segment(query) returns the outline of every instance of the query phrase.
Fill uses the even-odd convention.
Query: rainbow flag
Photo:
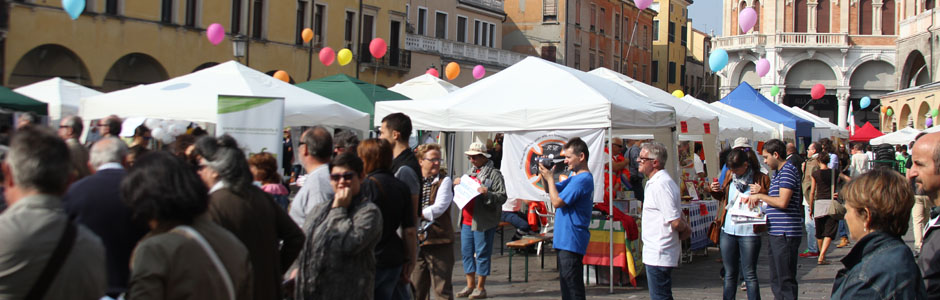
[[[586,253],[583,259],[583,263],[587,265],[598,265],[607,266],[611,265],[609,253],[610,251],[610,228],[608,224],[612,223],[614,227],[613,240],[613,266],[622,268],[629,272],[630,282],[636,288],[636,280],[637,272],[634,258],[626,243],[625,233],[620,222],[610,222],[604,219],[593,219],[589,226],[590,238]]]

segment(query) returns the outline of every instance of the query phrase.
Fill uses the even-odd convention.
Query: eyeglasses
[[[340,179],[341,178],[347,181],[348,181],[352,180],[355,175],[356,177],[356,173],[352,172],[344,172],[346,173],[338,174],[330,174],[330,177],[331,181],[339,181]]]
[[[437,158],[435,159],[423,159],[423,160],[433,163],[438,163],[442,162],[442,159]]]
[[[207,167],[207,165],[201,164],[200,164],[196,166],[196,170],[199,171],[201,171]]]
[[[655,159],[643,157],[638,157],[638,161],[639,160],[642,162],[650,161],[654,161]]]

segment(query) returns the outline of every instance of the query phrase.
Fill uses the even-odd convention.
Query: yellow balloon
[[[309,28],[305,28],[302,32],[302,40],[306,43],[310,42],[313,39],[314,35],[313,31]]]
[[[672,92],[672,95],[676,97],[677,98],[683,98],[685,95],[683,91],[681,90],[676,90]]]
[[[348,49],[343,48],[339,51],[336,56],[337,56],[337,60],[340,65],[343,66],[351,62],[352,58],[352,52]]]

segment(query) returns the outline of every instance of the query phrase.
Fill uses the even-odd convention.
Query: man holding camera
[[[562,299],[585,299],[585,289],[583,279],[582,262],[590,237],[588,229],[593,203],[592,199],[594,187],[594,179],[587,166],[589,155],[587,145],[582,139],[575,137],[563,146],[564,162],[573,174],[562,182],[555,183],[552,170],[546,167],[544,163],[539,162],[539,171],[552,205],[556,208],[555,215],[554,240],[553,244],[558,253],[557,262],[560,275],[560,280]]]

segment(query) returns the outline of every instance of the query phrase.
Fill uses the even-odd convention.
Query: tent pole
[[[614,266],[613,257],[613,216],[614,208],[613,204],[615,196],[613,192],[613,176],[612,172],[613,168],[613,155],[611,146],[612,144],[612,126],[607,128],[608,150],[608,163],[609,165],[607,174],[609,183],[608,186],[608,213],[609,239],[609,275],[608,279],[609,283],[609,293],[613,295],[613,270]]]

